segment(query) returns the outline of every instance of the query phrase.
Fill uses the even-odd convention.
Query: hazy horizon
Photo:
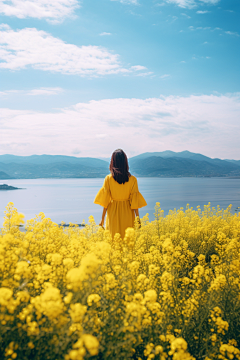
[[[44,156],[42,155],[49,156],[66,156],[80,158],[85,158],[89,157],[90,158],[94,158],[102,160],[107,161],[111,159],[111,155],[110,153],[109,157],[100,157],[96,155],[97,156],[87,156],[75,155],[57,154],[45,154],[47,153],[36,154],[22,155],[6,153],[7,154],[0,154],[0,156],[3,155],[21,156],[25,157],[32,156]],[[234,158],[236,159],[231,158],[227,159],[228,158],[220,158],[218,159],[225,160],[240,160],[240,155],[239,158]],[[167,151],[174,152],[173,150],[164,150],[162,151],[154,151],[157,152],[163,152]],[[180,152],[175,152],[176,154],[178,153],[185,152],[189,152],[188,150],[184,150]],[[144,153],[140,153],[133,156],[127,157],[129,158],[137,156],[142,154]],[[214,158],[205,154],[201,154],[210,158],[214,159]],[[145,153],[152,153],[154,152],[150,152],[146,151]],[[200,154],[201,153],[194,153],[196,154]]]

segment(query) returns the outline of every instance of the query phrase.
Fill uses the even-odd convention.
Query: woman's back
[[[98,204],[102,206],[107,209],[106,230],[109,230],[113,238],[116,233],[120,234],[124,239],[125,231],[128,227],[133,227],[135,217],[134,210],[142,207],[147,205],[145,200],[139,191],[138,186],[137,179],[131,175],[128,180],[128,181],[123,184],[119,184],[113,177],[110,173],[105,179],[103,186],[99,191],[94,201],[94,203]]]
[[[111,199],[114,200],[122,201],[125,200],[130,200],[130,196],[133,189],[136,181],[137,181],[135,177],[131,175],[129,178],[128,182],[123,183],[125,184],[120,184],[116,181],[115,180],[111,174],[110,174],[107,176],[108,180],[107,180],[109,183],[109,190],[111,195]]]

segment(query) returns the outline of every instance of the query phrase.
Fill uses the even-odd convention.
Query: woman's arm
[[[139,209],[134,209],[135,213],[135,215],[139,217]]]
[[[100,220],[99,226],[102,226],[103,228],[105,216],[107,211],[107,208],[103,208],[102,217],[101,222]]]

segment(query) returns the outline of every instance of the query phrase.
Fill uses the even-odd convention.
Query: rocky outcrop
[[[6,184],[5,184],[0,184],[0,190],[16,190],[21,188],[14,187]]]

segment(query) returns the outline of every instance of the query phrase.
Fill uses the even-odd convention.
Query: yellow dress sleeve
[[[139,193],[138,187],[137,178],[134,183],[133,187],[131,191],[130,198],[131,209],[138,209],[143,207],[147,205],[147,204],[144,198],[140,192]]]
[[[107,208],[111,200],[111,197],[109,183],[108,178],[107,176],[104,180],[103,186],[102,187],[98,192],[94,200],[94,203],[102,206],[105,208]]]

